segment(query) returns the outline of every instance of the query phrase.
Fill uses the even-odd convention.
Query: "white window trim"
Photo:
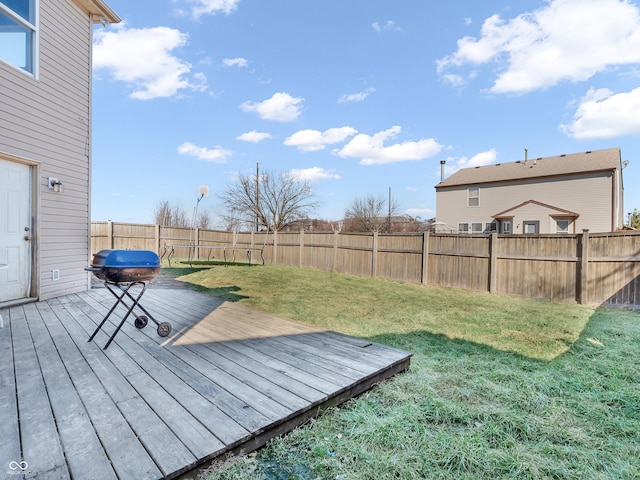
[[[466,222],[458,222],[458,233],[463,234],[480,234],[484,233],[484,228],[485,222],[474,222],[468,221]],[[473,226],[478,225],[482,228],[479,230],[474,231]],[[466,231],[461,228],[462,226],[466,226]]]
[[[496,220],[494,220],[490,222],[485,222],[485,231],[490,232],[497,232],[498,230],[498,225]]]
[[[513,221],[514,220],[511,219],[507,220],[502,220],[500,223],[500,229],[501,233],[506,234],[513,234]],[[507,229],[503,228],[507,225],[509,225],[509,227],[508,231],[504,231]]]
[[[39,74],[39,54],[40,50],[39,39],[39,34],[40,0],[34,0],[34,25],[13,11],[0,0],[0,11],[8,16],[12,19],[33,32],[33,41],[31,47],[32,49],[31,53],[32,71],[29,71],[14,65],[0,58],[0,61],[14,69],[22,73],[37,79]]]
[[[475,208],[480,206],[480,187],[471,187],[467,188],[467,206]],[[471,198],[472,199],[477,199],[477,205],[470,205]],[[477,195],[471,196],[471,192],[472,190],[476,190],[477,191]]]
[[[572,223],[571,219],[567,218],[554,218],[555,230],[557,234],[568,234],[569,232],[569,227],[570,227]],[[567,222],[566,230],[561,230],[557,227],[559,227],[559,222]]]
[[[540,234],[540,222],[536,220],[524,220],[522,223],[522,230],[523,234]],[[526,232],[528,224],[529,225],[534,225],[536,230],[536,232],[532,233],[528,233]]]

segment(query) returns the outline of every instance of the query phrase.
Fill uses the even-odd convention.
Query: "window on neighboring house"
[[[459,223],[458,225],[458,229],[459,233],[463,233],[465,234],[469,233],[469,224],[467,223]]]
[[[523,233],[526,234],[538,234],[539,232],[539,222],[537,221],[524,221],[523,224]]]
[[[469,187],[468,190],[468,206],[471,207],[475,207],[479,206],[479,195],[480,197],[479,187]]]
[[[497,222],[495,221],[491,221],[493,222],[487,223],[485,225],[485,231],[488,232],[493,232],[497,231]]]
[[[38,0],[0,0],[0,60],[35,75],[36,65],[37,33],[37,6]]]
[[[483,232],[483,223],[481,222],[475,222],[471,224],[471,233],[475,233],[474,234]]]
[[[570,220],[566,219],[556,219],[556,233],[561,233],[559,234],[565,233],[569,233],[569,228]]]
[[[506,234],[512,234],[512,221],[510,220],[502,220],[501,223],[501,233]]]

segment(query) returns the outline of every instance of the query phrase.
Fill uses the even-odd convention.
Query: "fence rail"
[[[320,232],[233,232],[108,222],[93,222],[91,226],[91,252],[107,249],[148,249],[163,255],[166,244],[212,245],[242,248],[262,248],[265,262],[298,266],[413,283],[418,283],[590,304],[640,305],[640,232],[606,233],[563,235],[459,235],[422,233],[398,234]],[[174,257],[188,257],[188,248],[175,248]]]

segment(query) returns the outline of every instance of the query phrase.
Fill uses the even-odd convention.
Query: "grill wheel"
[[[157,332],[160,337],[164,337],[168,336],[171,332],[172,328],[170,323],[166,322],[163,322],[158,325]]]
[[[141,315],[136,318],[134,324],[136,328],[141,329],[145,327],[147,325],[148,321],[148,317],[145,315]]]

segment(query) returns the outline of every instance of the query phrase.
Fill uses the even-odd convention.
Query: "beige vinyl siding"
[[[38,276],[39,291],[34,293],[43,299],[86,289],[88,285],[88,276],[85,270],[89,256],[90,115],[90,52],[93,27],[89,16],[70,0],[40,0],[40,34],[38,79],[33,78],[0,62],[0,151],[39,163],[39,175],[35,182],[37,190],[34,194],[37,213],[36,243],[33,247],[37,253],[36,269],[32,274]],[[64,193],[54,193],[47,188],[47,177],[57,177],[64,185]],[[60,280],[52,281],[52,269],[60,270]]]
[[[575,221],[576,233],[586,228],[593,232],[609,232],[612,228],[612,219],[614,214],[613,203],[613,191],[612,171],[573,175],[569,175],[553,178],[540,178],[499,183],[480,184],[479,207],[467,207],[468,185],[438,188],[436,198],[437,221],[456,227],[461,222],[479,222],[488,223],[492,221],[494,215],[515,207],[529,200],[535,200],[559,209],[567,210],[580,215]],[[562,213],[549,210],[543,215],[539,207],[535,209],[537,218],[524,218],[523,213],[529,213],[523,208],[514,210],[513,233],[522,233],[522,220],[540,220],[540,233],[555,233],[555,226],[551,229],[550,215],[563,216]]]

